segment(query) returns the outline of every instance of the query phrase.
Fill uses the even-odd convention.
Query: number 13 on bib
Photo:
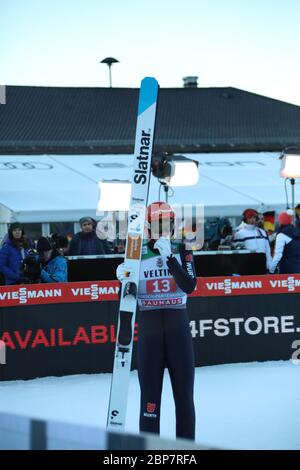
[[[136,308],[143,235],[151,172],[151,161],[154,138],[158,91],[158,82],[153,78],[147,77],[142,80],[140,89],[135,144],[130,206],[128,216],[128,228],[124,261],[130,272],[130,278],[122,282],[114,360],[107,421],[107,428],[119,430],[123,428],[125,424],[133,342]]]

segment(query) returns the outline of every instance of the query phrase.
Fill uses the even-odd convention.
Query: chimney
[[[198,76],[185,76],[187,77],[183,77],[184,87],[185,88],[197,88],[198,86]]]

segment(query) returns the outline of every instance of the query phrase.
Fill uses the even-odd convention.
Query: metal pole
[[[110,87],[112,87],[112,83],[111,70],[111,64],[108,64],[109,68],[109,79]]]
[[[294,178],[290,178],[291,185],[292,191],[292,213],[293,211],[292,218],[292,223],[295,224],[295,195],[294,190],[295,180]]]
[[[162,187],[164,188],[165,196],[165,202],[168,203],[168,195],[169,187],[167,183]]]
[[[120,62],[116,59],[112,57],[107,57],[100,62],[103,63],[107,65],[109,69],[109,86],[111,89],[112,85],[112,82],[111,67],[113,63],[117,63]]]

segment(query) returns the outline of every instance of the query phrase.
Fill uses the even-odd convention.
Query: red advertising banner
[[[62,283],[21,285],[7,286],[0,287],[0,307],[31,305],[54,303],[92,302],[97,301],[104,301],[118,300],[119,285],[119,281],[90,281],[86,282]]]
[[[91,302],[106,301],[118,301],[119,281],[88,281],[86,282],[60,283],[5,286],[0,286],[0,307],[18,306],[57,303]],[[220,277],[198,278],[196,290],[189,296],[196,297],[225,296],[254,295],[269,294],[292,293],[300,293],[300,274],[290,275],[237,276],[231,277]]]
[[[206,296],[226,296],[249,295],[274,294],[287,293],[300,293],[300,274],[288,274],[286,275],[272,275],[250,276],[219,277],[201,278],[197,278],[197,290],[192,295],[208,297]]]

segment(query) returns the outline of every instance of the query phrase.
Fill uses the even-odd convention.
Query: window
[[[40,223],[22,223],[22,225],[24,228],[26,238],[31,240],[31,241],[35,243],[42,235],[42,224]]]
[[[69,239],[73,238],[74,232],[74,222],[52,222],[48,225],[50,225],[50,234],[54,234],[55,233],[68,238]]]

